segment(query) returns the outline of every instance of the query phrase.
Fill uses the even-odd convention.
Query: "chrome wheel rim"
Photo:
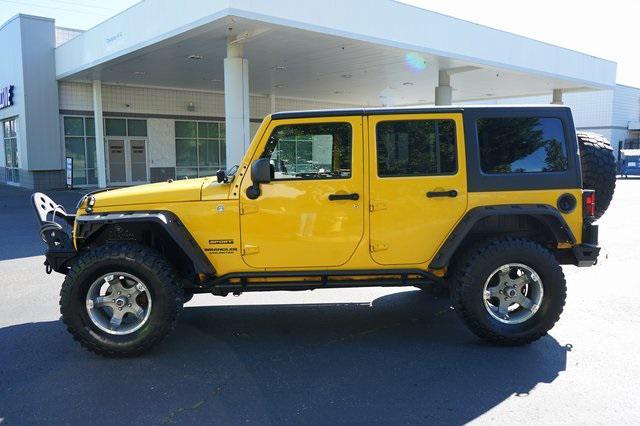
[[[151,312],[152,302],[150,293],[146,285],[138,278],[132,274],[121,272],[113,272],[100,277],[90,287],[86,297],[86,309],[92,323],[101,330],[111,335],[123,335],[130,334],[140,329],[148,320]]]
[[[542,281],[538,274],[529,266],[517,263],[511,263],[500,266],[490,274],[484,285],[484,305],[489,314],[495,319],[502,323],[509,324],[517,324],[525,322],[534,316],[539,309],[544,295],[544,289]]]

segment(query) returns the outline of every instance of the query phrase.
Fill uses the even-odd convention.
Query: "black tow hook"
[[[51,274],[53,270],[51,266],[48,261],[46,261],[44,262],[45,270],[46,274],[50,275]]]

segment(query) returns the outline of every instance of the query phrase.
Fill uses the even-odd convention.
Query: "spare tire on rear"
[[[594,220],[600,219],[611,203],[615,189],[616,183],[616,162],[610,142],[604,137],[598,134],[587,132],[577,132],[577,137],[579,145],[582,170],[583,189],[591,189],[596,191],[596,212]]]

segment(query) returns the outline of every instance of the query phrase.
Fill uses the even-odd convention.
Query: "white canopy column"
[[[102,82],[99,80],[92,80],[93,92],[93,102],[95,133],[96,161],[98,184],[99,188],[106,188],[107,184],[106,179],[105,144],[104,141],[103,118],[102,95]]]
[[[230,39],[227,45],[227,56],[224,60],[225,113],[226,137],[226,164],[228,168],[240,163],[250,143],[249,77],[248,70],[248,61],[243,57],[244,51],[242,41]]]
[[[435,105],[452,105],[452,91],[450,74],[448,70],[440,70],[438,74],[438,85],[435,89]]]
[[[553,89],[552,101],[551,103],[555,105],[563,105],[563,90],[561,89]]]

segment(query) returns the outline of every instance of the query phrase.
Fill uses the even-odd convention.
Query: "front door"
[[[273,169],[273,181],[260,186],[261,196],[252,200],[247,196],[246,189],[252,184],[250,172],[243,178],[240,190],[242,255],[247,265],[256,268],[322,268],[342,265],[349,260],[363,237],[365,209],[362,204],[364,187],[363,176],[363,145],[362,116],[313,119],[280,120],[272,122],[256,152],[253,159],[270,158]]]
[[[108,158],[109,182],[112,184],[123,184],[127,182],[126,171],[125,139],[111,139],[107,141],[108,153]]]
[[[108,177],[110,185],[124,185],[145,183],[148,181],[147,162],[147,141],[143,139],[121,138],[109,139],[106,141],[107,149]]]
[[[420,264],[429,261],[465,212],[467,201],[463,123],[461,114],[410,114],[404,115],[369,116],[369,130],[371,175],[370,180],[371,196],[370,209],[370,249],[373,260],[382,265]]]

